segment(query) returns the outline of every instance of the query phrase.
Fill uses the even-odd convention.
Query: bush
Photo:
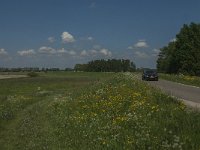
[[[39,74],[35,72],[30,72],[26,74],[30,77],[35,77],[39,76]]]

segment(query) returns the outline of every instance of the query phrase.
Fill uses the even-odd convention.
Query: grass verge
[[[180,74],[181,75],[176,75],[164,74],[160,73],[159,76],[160,78],[171,81],[180,83],[184,84],[189,85],[200,87],[200,77],[194,76],[188,76]]]

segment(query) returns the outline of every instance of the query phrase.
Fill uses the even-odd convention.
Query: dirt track
[[[28,77],[25,75],[0,75],[0,79],[4,79],[15,78],[19,78]]]

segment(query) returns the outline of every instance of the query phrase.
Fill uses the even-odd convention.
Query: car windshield
[[[156,74],[156,71],[152,70],[148,70],[144,72],[147,74]]]

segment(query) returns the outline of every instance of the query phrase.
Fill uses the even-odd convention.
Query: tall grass
[[[33,132],[36,133],[42,137],[43,135],[42,130],[36,129],[37,128],[45,128],[49,126],[48,124],[44,126],[42,122],[46,120],[46,115],[41,112],[45,112],[45,108],[51,100],[53,100],[56,95],[65,95],[74,91],[91,83],[94,83],[94,81],[99,81],[106,78],[110,76],[110,74],[103,73],[100,75],[96,73],[91,74],[89,73],[82,73],[60,72],[52,72],[50,73],[40,73],[40,77],[31,78],[9,79],[4,80],[0,80],[0,142],[0,149],[25,149],[24,144],[28,144],[24,141],[28,140],[32,141],[35,137],[30,136],[30,139],[27,135]],[[21,129],[27,131],[25,138],[27,140],[21,141]],[[41,142],[35,142],[39,144],[38,145],[42,146]],[[25,125],[31,125],[29,127],[25,127]],[[19,148],[15,147],[20,144]],[[33,122],[30,124],[28,122],[29,121]],[[27,123],[24,123],[25,120]],[[38,124],[37,126],[34,124]]]
[[[16,97],[4,96],[3,106],[1,102],[1,109],[8,101],[14,106],[9,109],[13,111],[14,118],[1,118],[1,138],[0,143],[1,149],[88,149],[146,149],[184,149],[186,150],[191,149],[195,150],[200,148],[200,113],[186,108],[184,104],[168,96],[140,81],[136,80],[134,75],[128,73],[124,74],[106,74],[107,79],[102,81],[99,77],[104,74],[88,74],[81,73],[80,76],[77,74],[72,75],[74,79],[67,80],[70,76],[66,80],[60,75],[49,75],[46,77],[39,77],[27,79],[26,85],[21,86],[18,91],[13,91]],[[13,101],[19,100],[18,104],[24,104],[24,106],[15,111],[16,105]],[[22,88],[32,84],[29,92]],[[91,76],[91,81],[86,79]],[[3,110],[0,109],[1,115]]]
[[[185,84],[190,85],[191,85],[195,86],[200,87],[200,77],[194,76],[190,76],[179,74],[180,75],[176,75],[170,74],[172,75],[168,74],[161,74],[163,73],[159,74],[159,75],[162,79],[166,79],[167,80],[176,82]]]

